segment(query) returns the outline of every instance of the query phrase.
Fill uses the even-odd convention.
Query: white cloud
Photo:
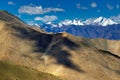
[[[112,5],[108,4],[107,3],[107,7],[109,10],[113,10],[114,8]]]
[[[77,6],[76,7],[83,10],[89,9],[87,7],[83,6],[82,7],[79,3],[75,5]]]
[[[47,15],[43,17],[35,17],[34,21],[35,20],[38,21],[47,22],[51,22],[58,19],[57,16],[51,15],[53,16],[49,16]]]
[[[60,11],[58,12],[64,11],[64,9],[58,8],[54,8],[48,7],[50,8],[44,8],[41,6],[34,6],[28,5],[30,6],[21,6],[18,11],[20,12],[18,13],[26,13],[31,15],[34,14],[43,14],[51,12],[57,12]]]
[[[91,5],[91,7],[96,8],[97,6],[96,2],[92,2]]]
[[[10,2],[9,0],[8,5],[15,5],[15,3],[11,1]]]
[[[120,24],[120,14],[116,16],[111,16],[110,18]]]

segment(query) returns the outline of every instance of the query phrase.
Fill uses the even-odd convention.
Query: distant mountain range
[[[65,25],[66,26],[71,25],[75,25],[79,26],[77,25],[82,26],[90,25],[101,26],[106,26],[116,24],[120,24],[120,22],[110,19],[112,18],[99,17],[97,18],[91,18],[84,20],[75,19],[73,20],[66,19],[66,20],[59,22],[61,23],[55,24],[54,24],[51,22],[46,23],[46,24],[50,24],[54,27],[61,27]]]
[[[41,28],[48,32],[54,32],[52,33],[63,32],[67,32],[76,36],[79,36],[89,38],[103,38],[108,39],[119,40],[120,38],[120,23],[113,20],[109,18],[100,17],[98,18],[94,18],[93,20],[93,18],[82,21],[77,19],[71,20],[66,20],[61,22],[57,24],[55,24],[51,22],[50,22],[40,25]]]

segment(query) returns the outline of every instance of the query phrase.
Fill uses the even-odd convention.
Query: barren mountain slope
[[[92,46],[94,46],[98,49],[101,49],[107,51],[112,52],[112,53],[117,55],[120,56],[120,40],[113,40],[99,39],[101,38],[95,39],[89,39],[89,40],[84,38],[83,40],[87,42],[86,43]]]
[[[54,76],[53,75],[41,72],[38,71],[28,67],[23,66],[15,65],[14,64],[3,61],[0,61],[0,80],[63,80],[58,77]]]
[[[15,22],[6,22],[5,20],[1,20],[3,21],[0,21],[0,59],[3,60],[13,62],[17,64],[31,67],[44,72],[50,73],[55,75],[60,76],[69,80],[119,80],[120,78],[120,56],[114,54],[119,53],[119,41],[112,41],[100,39],[88,39],[76,37],[66,33],[49,34],[44,32],[39,31],[30,27],[23,23],[18,21],[17,23]],[[114,47],[113,46],[114,44],[118,45]],[[118,46],[118,49],[115,48]],[[104,47],[101,46],[103,45]]]

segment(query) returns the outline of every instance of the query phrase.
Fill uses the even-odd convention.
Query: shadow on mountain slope
[[[23,28],[20,26],[11,26],[13,30],[17,31],[17,33],[12,33],[12,35],[16,36],[16,37],[30,41],[35,41],[35,43],[34,47],[35,47],[37,48],[32,51],[35,52],[42,54],[40,55],[48,55],[56,59],[57,63],[57,64],[61,64],[65,66],[66,67],[70,68],[79,72],[85,72],[78,67],[80,66],[78,66],[72,62],[69,58],[71,55],[70,53],[65,50],[62,49],[61,45],[64,45],[68,47],[68,48],[73,50],[77,48],[78,46],[79,48],[81,47],[69,39],[65,37],[62,37],[62,33],[54,34],[46,34],[39,32],[36,31],[32,29],[29,28],[25,29],[27,28]],[[50,51],[49,49],[46,53],[46,51],[49,47],[52,43],[53,44],[50,49]]]
[[[99,50],[103,55],[107,55],[114,56],[116,58],[120,59],[120,56],[119,56],[108,51],[102,50],[99,49]]]

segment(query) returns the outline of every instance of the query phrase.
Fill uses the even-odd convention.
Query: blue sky
[[[62,21],[66,19],[73,19],[77,18],[78,19],[82,19],[93,18],[101,16],[106,17],[108,18],[112,16],[116,16],[120,15],[120,0],[3,0],[0,4],[0,10],[6,10],[15,15],[19,17],[26,22],[30,24],[34,23],[49,22],[49,21],[58,22]]]

